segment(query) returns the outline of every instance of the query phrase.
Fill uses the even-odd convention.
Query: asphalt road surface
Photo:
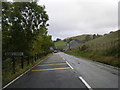
[[[28,72],[15,81],[6,88],[85,88],[86,90],[94,88],[118,88],[118,70],[112,67],[107,66],[103,64],[98,63],[91,61],[78,58],[75,57],[61,52],[57,53],[54,53],[44,60],[37,65]]]
[[[85,85],[81,80],[79,77],[74,71],[68,64],[59,54],[60,53],[55,53],[51,55],[46,59],[41,62],[37,65],[24,75],[8,86],[7,88],[85,88],[85,90],[89,90],[88,89]]]
[[[92,88],[119,88],[118,79],[120,79],[118,71],[118,68],[115,68],[111,66],[96,62],[88,60],[83,59],[81,58],[77,58],[75,57],[61,52],[60,54],[59,52],[59,55],[69,62],[74,69],[74,71],[76,71],[79,75],[80,77],[81,75]]]

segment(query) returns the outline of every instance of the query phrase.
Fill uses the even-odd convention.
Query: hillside
[[[68,38],[66,39],[77,39],[77,40],[85,42],[86,41],[86,37],[89,36],[93,37],[91,36],[93,35],[79,35],[77,36],[76,36]]]
[[[89,34],[82,34],[84,35],[80,35],[71,37],[64,39],[65,41],[70,40],[77,40],[83,42],[83,43],[94,39],[102,36],[103,35],[100,35],[96,34],[98,35],[93,34],[95,35]]]
[[[61,40],[62,41],[55,42],[55,47],[57,47],[59,49],[64,49],[66,47],[67,43],[68,42],[65,42]]]
[[[119,47],[120,37],[119,39],[118,34],[120,34],[120,30],[117,31],[113,32],[112,32],[108,34],[103,36],[89,41],[85,43],[80,46],[76,47],[71,50],[68,50],[67,53],[77,56],[81,56],[92,60],[97,61],[108,64],[115,66],[120,67],[118,64],[118,57],[120,57],[120,51],[118,47]]]

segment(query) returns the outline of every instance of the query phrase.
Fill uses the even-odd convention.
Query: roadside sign
[[[23,56],[24,55],[23,52],[5,52],[5,55],[12,56]]]

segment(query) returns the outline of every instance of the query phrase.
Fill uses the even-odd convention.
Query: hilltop
[[[94,39],[102,36],[102,35],[97,34],[91,35],[93,34],[82,34],[84,35],[72,36],[74,37],[65,38],[64,41],[71,40],[75,40],[85,43],[86,42]]]

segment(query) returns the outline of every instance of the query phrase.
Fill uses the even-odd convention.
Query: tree
[[[61,40],[62,39],[58,38],[57,37],[56,42],[61,41]]]
[[[49,35],[47,35],[48,30],[47,27],[48,26],[50,25],[46,23],[49,19],[49,18],[45,10],[45,6],[39,6],[34,2],[16,2],[12,3],[4,2],[2,4],[2,24],[3,42],[3,52],[9,52],[7,51],[14,52],[24,52],[25,55],[33,55],[37,53],[43,53],[41,52],[49,50],[48,47],[53,46],[51,38]],[[46,49],[47,47],[47,50]]]

